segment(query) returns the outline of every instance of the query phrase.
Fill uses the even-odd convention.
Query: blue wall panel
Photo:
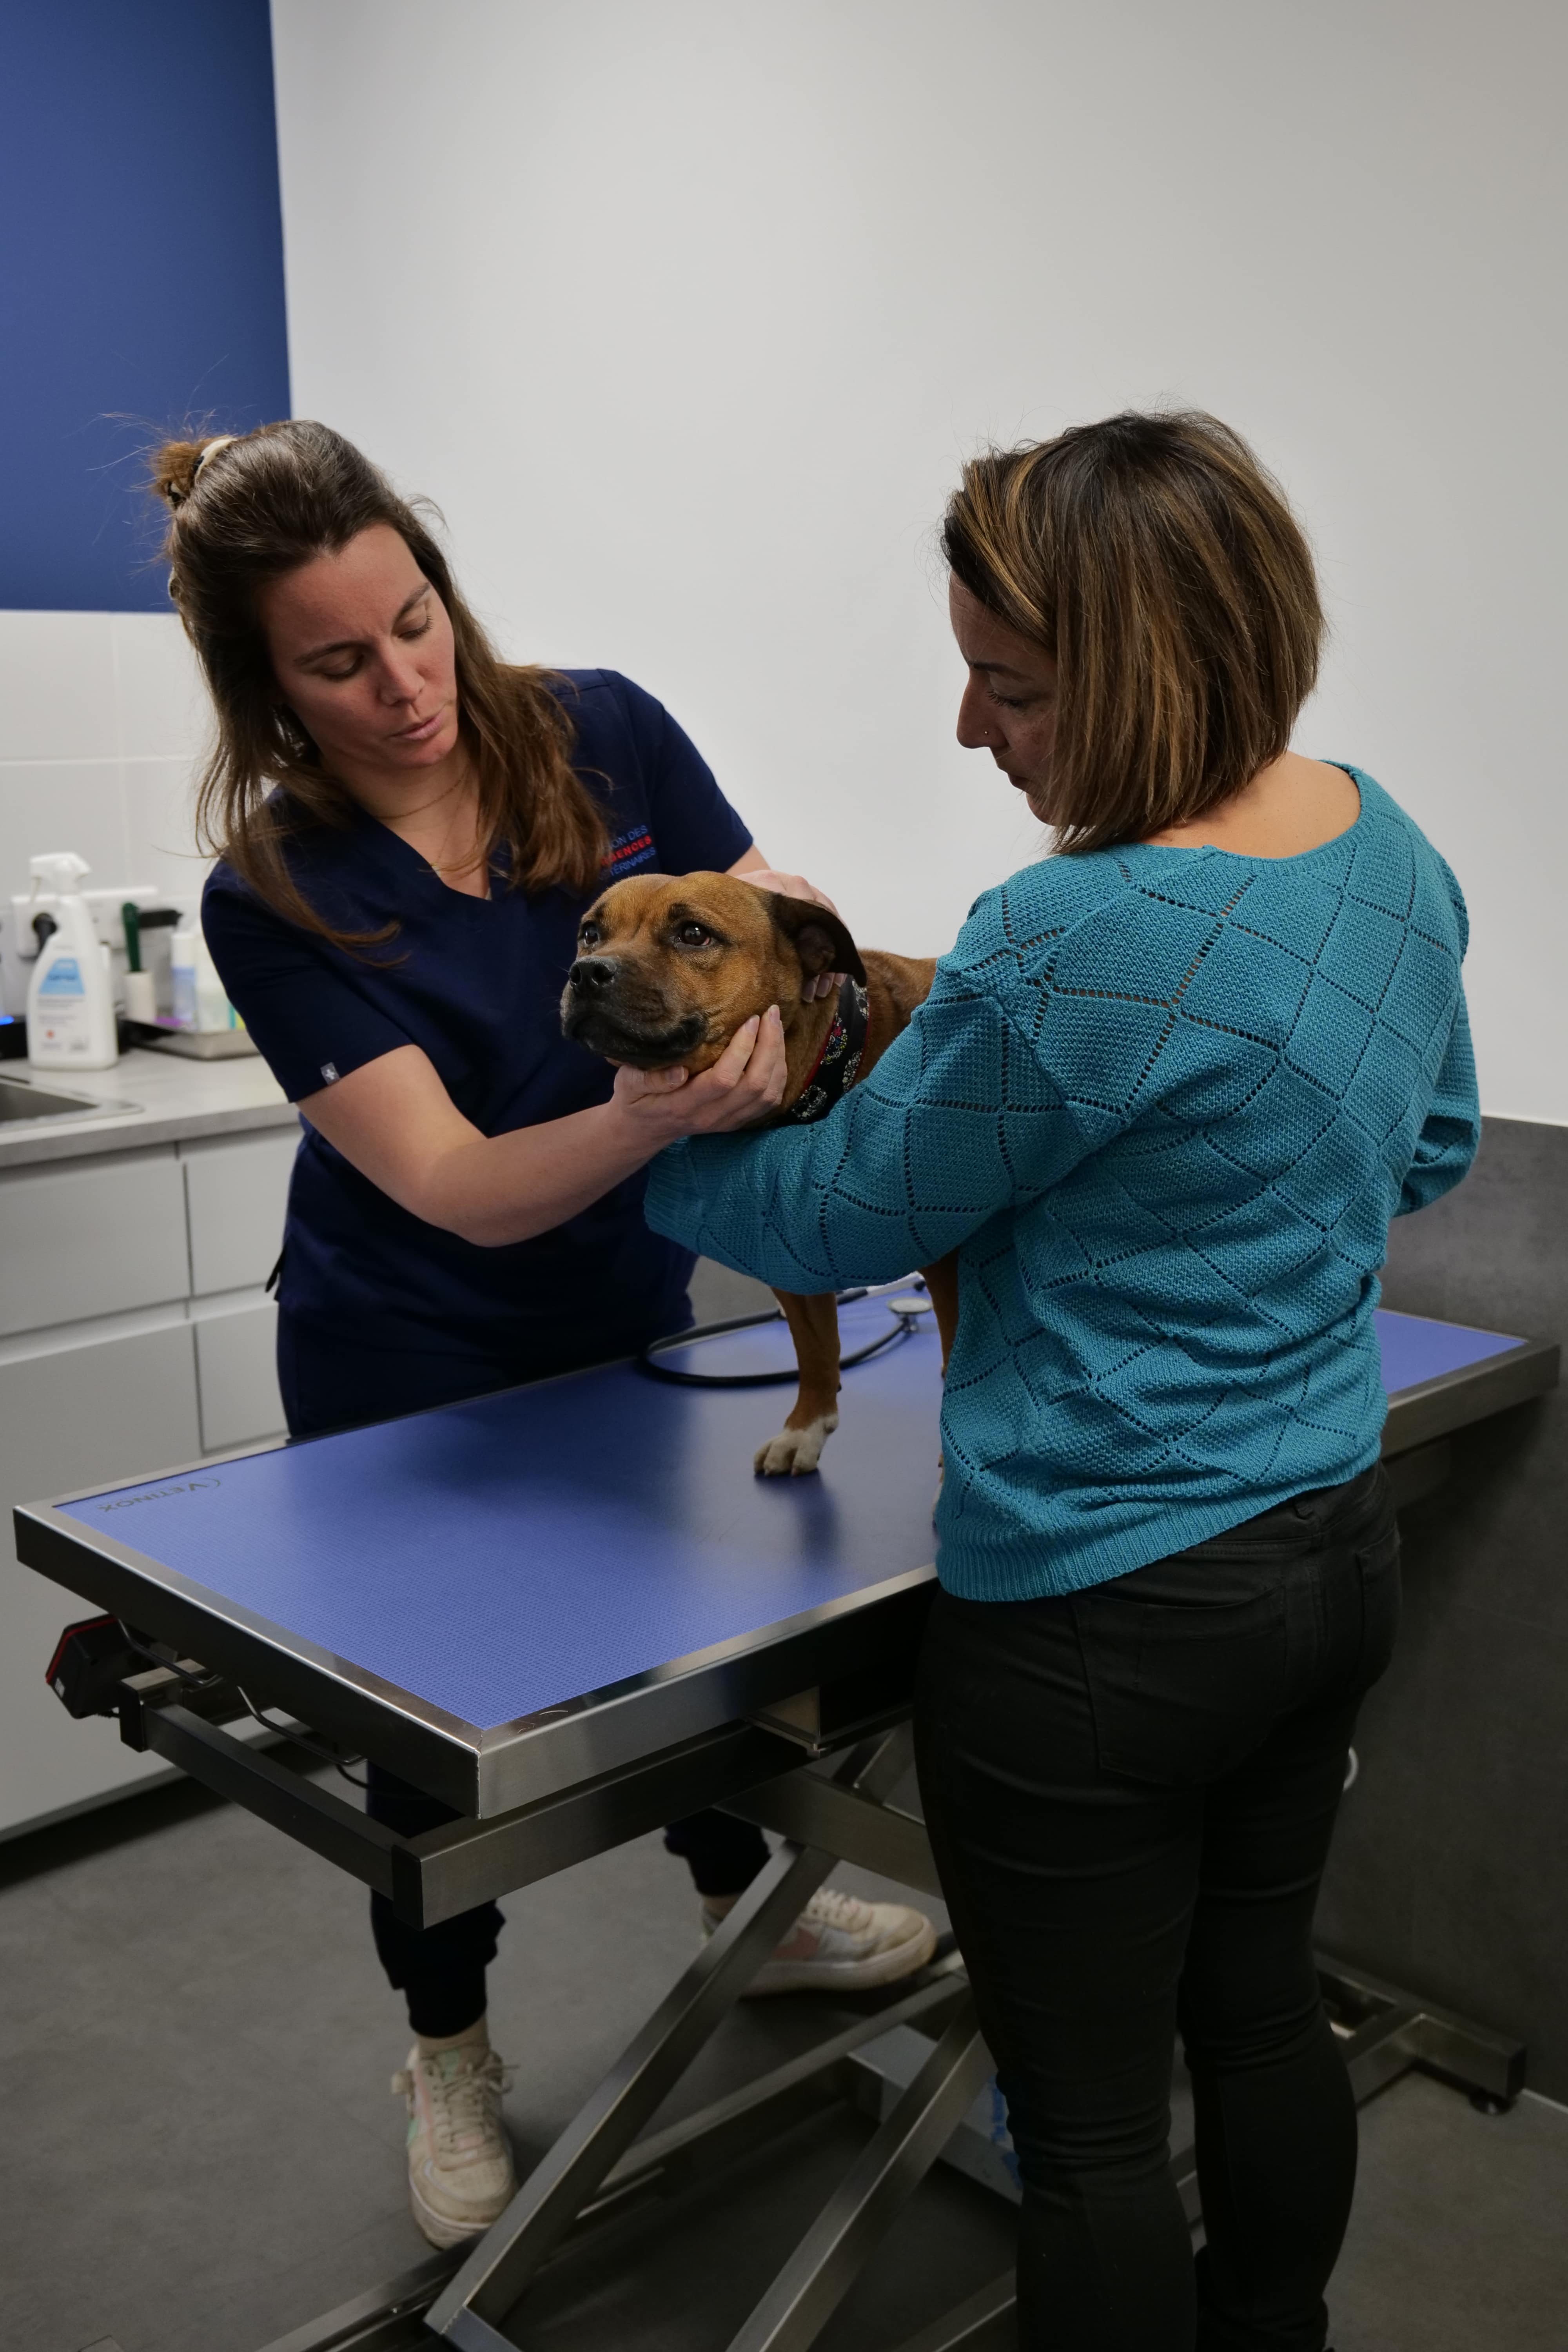
[[[268,0],[0,0],[0,608],[166,609],[165,572],[154,561],[159,518],[139,486],[147,443],[189,419],[212,431],[241,428],[289,414],[281,231]]]

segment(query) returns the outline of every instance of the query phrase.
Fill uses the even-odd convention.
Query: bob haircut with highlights
[[[1010,450],[989,450],[969,462],[945,515],[942,547],[953,575],[992,614],[1048,653],[1058,663],[1057,728],[1047,797],[1060,850],[1082,853],[1143,837],[1221,804],[1288,749],[1295,717],[1316,682],[1324,624],[1310,551],[1281,490],[1238,434],[1205,413],[1125,414]]]
[[[606,835],[599,809],[568,760],[574,732],[545,669],[502,664],[455,585],[448,564],[418,506],[404,500],[353,445],[321,423],[291,419],[238,436],[169,441],[153,456],[150,486],[173,509],[163,552],[172,567],[170,592],[202,665],[216,711],[216,740],[199,781],[196,816],[200,846],[217,852],[275,912],[343,948],[378,944],[395,936],[395,923],[372,934],[333,927],[307,899],[290,868],[288,847],[314,825],[346,828],[357,812],[350,795],[322,765],[315,744],[282,698],[257,608],[259,589],[379,524],[395,530],[450,615],[460,725],[477,783],[485,857],[509,852],[507,887],[537,893],[557,886],[586,893],[597,884]]]

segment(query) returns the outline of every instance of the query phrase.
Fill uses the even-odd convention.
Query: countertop
[[[108,1070],[80,1073],[35,1069],[25,1060],[0,1063],[0,1076],[29,1080],[42,1089],[89,1098],[105,1105],[102,1113],[37,1125],[0,1124],[0,1171],[46,1162],[247,1131],[296,1127],[299,1118],[259,1055],[206,1063],[136,1048]]]

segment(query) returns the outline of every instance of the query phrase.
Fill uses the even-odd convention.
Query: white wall
[[[329,419],[446,509],[466,584],[509,648],[536,658],[619,666],[659,693],[695,734],[773,857],[820,878],[868,940],[915,950],[946,944],[975,890],[1037,852],[1041,838],[984,761],[951,742],[960,672],[947,639],[929,537],[962,453],[1132,404],[1198,403],[1239,425],[1282,476],[1316,538],[1336,635],[1301,748],[1361,761],[1409,806],[1460,870],[1475,915],[1470,983],[1489,1110],[1568,1121],[1568,929],[1560,910],[1568,838],[1557,713],[1564,641],[1561,104],[1568,21],[1555,0],[273,0],[296,408]]]
[[[206,708],[196,667],[176,617],[154,614],[0,610],[0,924],[11,922],[10,898],[29,889],[29,859],[41,852],[71,848],[89,863],[88,887],[149,887],[177,906],[195,906],[207,866],[195,856],[191,803],[195,756],[205,735]],[[25,1010],[25,984],[17,988],[18,968],[5,957],[6,1010]]]

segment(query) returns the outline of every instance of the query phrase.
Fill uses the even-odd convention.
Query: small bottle
[[[172,937],[170,967],[172,995],[171,1013],[174,1025],[180,1030],[195,1030],[197,1026],[197,955],[198,935],[194,926],[182,926],[174,930]]]
[[[119,1056],[110,962],[78,886],[89,868],[75,853],[48,853],[31,858],[29,867],[36,882],[55,897],[54,929],[42,942],[30,976],[27,1008],[28,1058],[34,1066],[46,1068],[106,1069],[114,1066]]]
[[[203,935],[198,931],[196,938],[195,968],[195,1026],[202,1032],[226,1031],[237,1025],[237,1018],[229,1002]]]
[[[226,1031],[241,1024],[227,998],[200,928],[194,924],[177,928],[173,936],[171,950],[172,1015],[176,1027],[205,1034]]]

